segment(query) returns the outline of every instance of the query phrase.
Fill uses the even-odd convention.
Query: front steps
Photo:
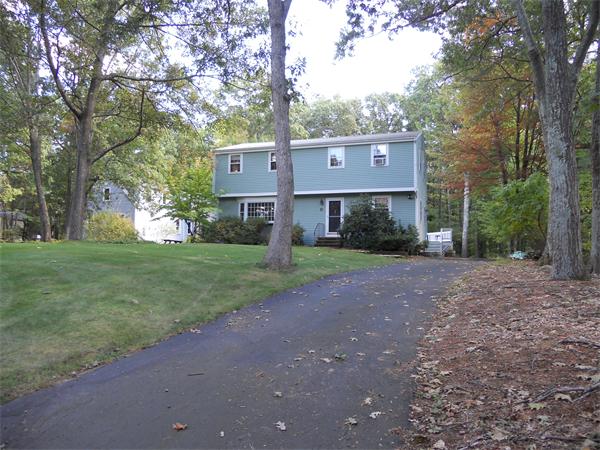
[[[324,247],[339,248],[342,246],[342,242],[340,237],[318,237],[315,243],[315,247]]]

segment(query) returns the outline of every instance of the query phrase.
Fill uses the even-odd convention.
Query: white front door
[[[338,236],[338,231],[343,220],[344,212],[344,198],[326,198],[326,235],[331,236]]]

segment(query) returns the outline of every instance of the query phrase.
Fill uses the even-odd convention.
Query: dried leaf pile
[[[439,310],[419,351],[420,366],[415,376],[418,384],[417,396],[411,408],[411,419],[416,429],[411,441],[414,448],[522,448],[533,449],[556,448],[600,448],[600,280],[596,278],[590,281],[550,281],[549,271],[530,262],[516,262],[508,264],[490,264],[481,267],[457,284],[448,296],[439,302]]]

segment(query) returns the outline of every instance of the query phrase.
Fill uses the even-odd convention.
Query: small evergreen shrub
[[[396,225],[387,208],[375,205],[368,196],[363,196],[350,207],[350,212],[345,216],[340,232],[344,245],[354,248],[375,251],[385,251],[389,252],[398,251],[406,252],[410,254],[416,254],[422,249],[417,228],[413,224],[405,228],[400,224]]]
[[[417,253],[423,249],[422,245],[419,241],[418,231],[414,225],[411,225],[406,229],[399,225],[394,235],[386,236],[383,237],[375,250],[382,251],[398,251],[405,252],[412,255]]]
[[[86,238],[89,240],[101,242],[133,242],[138,240],[138,235],[133,223],[129,218],[124,217],[117,213],[111,212],[96,212],[88,219],[86,229],[87,233]]]
[[[361,196],[358,201],[351,205],[349,214],[345,215],[342,225],[339,232],[344,244],[352,248],[371,250],[377,250],[382,240],[395,235],[396,231],[395,221],[390,215],[387,209],[373,204],[370,197],[366,196]]]
[[[305,230],[300,224],[296,224],[293,226],[292,233],[292,245],[300,246],[304,244],[303,239],[305,231]]]
[[[267,233],[268,223],[263,219],[250,219],[244,221],[236,217],[225,217],[208,223],[203,226],[200,235],[204,242],[216,243],[243,244],[249,245],[266,244],[268,241]]]

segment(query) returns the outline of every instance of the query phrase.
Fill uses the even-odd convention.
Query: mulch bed
[[[438,301],[438,311],[419,351],[420,364],[415,376],[418,388],[411,415],[415,430],[408,440],[412,448],[491,449],[600,448],[600,280],[596,278],[590,281],[551,281],[548,267],[541,268],[530,262],[515,262],[508,264],[489,264],[481,267],[458,283],[447,297]]]

